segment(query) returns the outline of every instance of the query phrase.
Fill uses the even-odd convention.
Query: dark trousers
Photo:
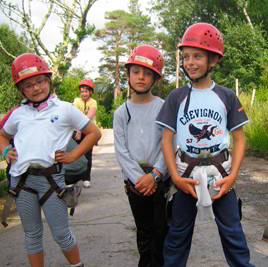
[[[166,221],[165,212],[166,199],[164,196],[163,190],[159,187],[156,192],[152,196],[144,197],[140,196],[129,189],[128,190],[128,197],[131,208],[134,218],[137,230],[137,245],[140,256],[138,267],[159,267],[163,265],[163,246],[165,237],[168,229]]]
[[[91,149],[86,153],[85,152],[85,157],[86,157],[88,161],[87,170],[87,175],[83,176],[82,180],[85,181],[89,181],[91,180],[91,176],[92,162],[92,156],[93,148]],[[84,138],[86,136],[82,134],[80,140],[74,140],[78,143],[76,144],[80,144]]]
[[[185,267],[189,256],[197,211],[196,202],[198,201],[189,194],[186,194],[179,190],[174,196],[174,200],[172,210],[172,219],[168,234],[167,235],[164,246],[164,267]],[[250,267],[255,266],[249,263],[250,259],[250,254],[240,221],[238,206],[235,190],[232,190],[219,199],[214,201],[212,205],[216,223],[217,224],[225,257],[230,267]]]
[[[87,170],[87,175],[83,177],[83,181],[87,181],[85,180],[89,181],[91,180],[91,176],[92,160],[92,155],[93,149],[91,149],[85,154],[85,158],[86,157],[88,161]]]
[[[78,175],[70,174],[65,173],[65,181],[66,185],[75,184],[81,180],[83,180],[84,182],[84,180],[87,176],[87,171],[84,172]]]

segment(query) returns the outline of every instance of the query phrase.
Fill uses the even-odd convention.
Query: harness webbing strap
[[[10,193],[13,194],[13,192],[17,193],[13,195],[18,196],[19,192],[24,188],[25,183],[28,176],[28,171],[26,171],[26,172],[22,174],[20,179],[16,187],[15,188],[10,190]]]
[[[24,173],[22,174],[18,183],[16,187],[14,188],[10,188],[8,191],[9,194],[6,201],[5,202],[1,218],[1,221],[4,227],[7,227],[8,225],[6,221],[10,213],[13,201],[14,201],[14,197],[18,197],[19,194],[21,190],[34,194],[38,194],[37,193],[34,189],[27,187],[25,187],[25,183],[28,176],[29,175],[41,175],[46,177],[51,186],[50,188],[39,201],[40,205],[43,205],[45,202],[52,194],[55,191],[59,194],[63,189],[60,188],[56,183],[51,175],[53,174],[60,173],[62,166],[62,164],[58,163],[59,164],[55,164],[48,168],[37,168],[39,169],[30,168]]]
[[[222,176],[223,178],[227,176],[228,176],[228,174],[222,165],[223,164],[216,164],[218,165],[214,165],[218,170]]]
[[[193,169],[194,169],[195,165],[188,165],[186,168],[186,169],[182,175],[182,177],[186,178],[190,177],[191,174]]]
[[[128,125],[131,119],[131,116],[126,102],[125,101],[126,111],[127,109],[128,118],[127,125]]]
[[[42,197],[39,201],[39,204],[42,206],[45,202],[53,193],[53,192],[57,192],[58,194],[61,193],[62,190],[65,190],[63,189],[61,189],[54,180],[52,176],[45,176],[51,186],[49,189]]]

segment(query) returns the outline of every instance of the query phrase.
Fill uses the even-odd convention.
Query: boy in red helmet
[[[70,163],[76,160],[90,149],[100,138],[101,134],[94,124],[87,117],[71,104],[60,100],[50,93],[52,73],[42,58],[35,54],[27,53],[19,56],[12,62],[12,75],[15,84],[25,98],[20,107],[13,111],[0,133],[0,152],[4,154],[6,161],[11,164],[11,188],[8,192],[16,198],[16,206],[20,216],[25,235],[25,242],[28,258],[32,267],[44,267],[43,226],[41,214],[42,209],[50,228],[54,239],[60,247],[70,266],[85,266],[80,261],[79,247],[68,225],[68,203],[64,200],[65,184],[63,163]],[[74,128],[82,131],[86,136],[81,144],[70,152],[66,152],[66,148]],[[8,145],[12,136],[14,136],[14,146],[11,150]]]
[[[243,125],[248,124],[248,119],[236,95],[229,89],[215,83],[209,74],[211,70],[224,55],[224,43],[223,36],[213,25],[205,23],[198,23],[189,27],[186,31],[179,46],[183,54],[183,70],[190,80],[189,84],[174,90],[170,93],[156,119],[156,123],[164,127],[163,144],[163,153],[172,177],[173,184],[177,188],[177,192],[173,195],[172,220],[164,246],[164,267],[172,266],[181,267],[186,266],[190,250],[197,211],[203,220],[215,219],[219,232],[225,256],[228,264],[237,267],[248,267],[253,265],[249,263],[250,259],[250,254],[240,221],[239,210],[235,191],[233,187],[244,156],[244,140]],[[172,149],[172,140],[175,133],[177,134],[177,144],[180,149],[175,159]],[[228,131],[232,134],[233,141],[232,160],[228,152]]]
[[[92,98],[92,95],[94,91],[94,86],[92,82],[93,81],[88,79],[84,79],[80,81],[79,89],[80,91],[80,98],[75,98],[74,103],[75,106],[82,112],[86,115],[96,124],[97,101]],[[88,176],[83,178],[85,188],[89,188],[91,185],[91,177],[92,159],[92,155],[93,149],[92,147],[85,155],[88,161],[87,175]],[[80,131],[76,131],[74,138],[77,142],[78,144],[83,140],[84,136]]]
[[[114,115],[113,125],[115,141],[115,151],[117,160],[122,169],[122,173],[125,183],[125,187],[137,229],[137,244],[140,256],[138,267],[143,267],[148,266],[159,267],[163,265],[163,245],[167,230],[167,226],[165,218],[165,200],[161,176],[166,174],[167,168],[164,163],[163,155],[161,151],[160,144],[162,133],[162,129],[154,123],[156,117],[163,104],[163,100],[152,94],[151,89],[155,82],[159,81],[163,76],[162,72],[164,64],[164,59],[160,52],[154,47],[147,45],[141,45],[133,49],[133,50],[126,64],[128,82],[132,92],[131,99],[126,102],[117,109]]]

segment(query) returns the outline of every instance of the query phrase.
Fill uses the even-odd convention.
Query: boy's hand
[[[72,152],[56,151],[55,154],[55,160],[56,162],[67,163],[71,163],[76,160],[73,155]]]
[[[14,147],[10,149],[9,150],[7,156],[5,156],[5,159],[8,164],[10,164],[12,160],[17,160],[18,155],[17,154],[16,148]]]
[[[138,179],[137,179],[135,188],[142,194],[145,196],[149,196],[156,192],[157,185],[156,184],[156,183],[152,177],[152,173],[151,175],[150,173],[143,176],[142,176]]]
[[[197,198],[196,192],[194,187],[196,186],[194,185],[199,185],[200,182],[196,180],[190,178],[178,177],[178,176],[172,179],[176,186],[186,194],[190,194],[195,198]]]
[[[216,187],[220,187],[220,191],[216,195],[212,197],[213,200],[221,198],[224,194],[228,193],[229,191],[232,187],[236,179],[236,175],[230,174],[230,175],[225,177],[219,181],[215,184]]]

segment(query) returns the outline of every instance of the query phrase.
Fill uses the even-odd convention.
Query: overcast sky
[[[73,62],[73,67],[77,67],[82,66],[87,70],[92,70],[95,72],[90,75],[94,78],[99,74],[97,72],[100,58],[102,57],[101,53],[96,49],[99,45],[97,41],[93,42],[90,37],[86,40],[84,40],[80,47],[80,51],[77,58]],[[97,29],[103,28],[105,22],[104,16],[105,12],[114,10],[121,9],[128,11],[128,0],[98,0],[94,4],[89,11],[88,16],[88,22],[95,25]],[[59,28],[60,24],[56,19],[50,19],[48,23],[42,32],[41,37],[46,46],[49,50],[53,50],[56,44],[59,42],[60,38]],[[40,20],[43,16],[43,9],[39,1],[34,1],[34,8],[32,12],[33,20],[38,26]],[[139,0],[140,4],[143,11],[145,12],[145,9],[148,5],[148,0]],[[8,22],[0,10],[0,22]],[[12,23],[11,26],[14,29],[19,32],[19,28],[16,24]],[[21,3],[21,0],[13,0],[10,2],[14,3],[16,2]]]

